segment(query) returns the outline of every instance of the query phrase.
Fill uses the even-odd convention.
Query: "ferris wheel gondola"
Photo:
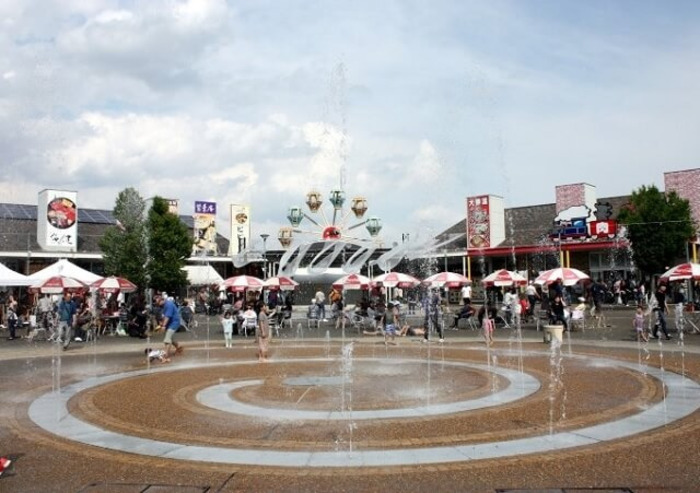
[[[362,220],[368,209],[367,200],[361,196],[356,196],[351,200],[349,209],[345,210],[346,198],[343,189],[332,189],[329,193],[328,201],[332,207],[332,214],[327,214],[323,207],[324,200],[322,194],[316,189],[307,192],[305,204],[308,208],[308,212],[301,206],[293,206],[288,209],[287,218],[291,226],[281,227],[278,233],[278,240],[284,248],[290,247],[296,234],[304,235],[314,241],[343,241],[351,243],[366,243],[374,241],[383,227],[380,218],[374,216]],[[370,238],[363,238],[354,232],[363,225],[369,234]],[[306,229],[302,229],[301,225],[304,220],[312,226]],[[354,224],[349,224],[353,216],[361,221]]]

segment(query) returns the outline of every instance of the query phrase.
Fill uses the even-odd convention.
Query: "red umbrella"
[[[423,280],[423,284],[426,284],[435,287],[458,288],[467,284],[471,284],[471,280],[463,275],[451,272],[442,272],[431,276]]]
[[[665,272],[660,278],[661,281],[671,282],[675,281],[692,279],[695,280],[700,280],[700,264],[696,263],[683,263],[672,268]]]
[[[500,270],[496,271],[482,279],[481,283],[485,286],[523,286],[527,284],[527,279],[516,272],[506,270],[505,268]]]
[[[371,280],[367,277],[357,274],[351,274],[341,278],[337,280],[333,283],[333,287],[338,289],[349,290],[365,290],[369,289]]]
[[[113,276],[109,276],[90,284],[90,287],[107,293],[113,293],[118,292],[129,293],[137,290],[137,286],[130,281],[124,278]]]
[[[568,286],[572,286],[583,280],[589,280],[590,278],[588,275],[581,271],[573,268],[556,268],[541,273],[535,280],[534,282],[541,285],[546,284],[548,285],[561,279],[563,285]]]
[[[248,290],[254,290],[256,291],[264,289],[264,281],[254,276],[242,275],[227,278],[221,285],[221,286],[235,292],[240,292]]]
[[[70,277],[62,276],[54,276],[38,281],[31,285],[29,289],[34,292],[37,292],[45,294],[59,294],[67,291],[71,292],[80,291],[87,287],[85,284],[78,280]]]
[[[288,291],[292,291],[298,287],[299,283],[288,277],[282,276],[277,277],[272,277],[264,281],[265,288],[275,291],[278,290]]]
[[[388,273],[377,276],[371,281],[372,285],[376,285],[380,284],[387,287],[412,288],[418,286],[421,281],[410,275],[396,272],[390,272]]]

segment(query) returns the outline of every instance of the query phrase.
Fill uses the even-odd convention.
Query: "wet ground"
[[[0,479],[0,491],[116,492],[173,491],[697,491],[700,456],[700,335],[671,333],[675,338],[638,345],[631,330],[631,309],[609,310],[607,327],[566,333],[561,346],[546,345],[533,325],[521,331],[497,328],[495,345],[487,349],[476,330],[446,331],[444,343],[423,343],[419,337],[402,337],[386,347],[382,337],[357,335],[352,329],[336,330],[330,322],[310,330],[305,321],[296,321],[272,342],[270,363],[258,363],[253,338],[236,337],[233,349],[225,349],[217,319],[200,318],[191,332],[178,334],[187,350],[168,364],[147,365],[142,351],[150,345],[160,346],[161,335],[153,341],[106,336],[95,342],[74,344],[65,352],[50,342],[0,341],[0,454],[12,456],[14,463]]]

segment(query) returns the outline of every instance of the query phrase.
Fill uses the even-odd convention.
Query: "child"
[[[171,362],[167,355],[167,353],[163,350],[148,348],[144,350],[144,354],[145,354],[149,363],[153,363],[156,359],[162,363],[166,363]]]
[[[384,317],[384,341],[385,345],[391,340],[392,344],[395,344],[395,338],[400,327],[400,318],[399,305],[396,301],[390,304],[390,308],[386,310]]]
[[[644,330],[644,315],[643,306],[639,305],[636,310],[635,315],[633,319],[633,326],[636,332],[638,342],[648,342],[648,337]]]
[[[483,335],[487,346],[491,346],[493,343],[493,334],[495,322],[494,319],[495,316],[493,310],[486,310],[486,314],[483,318],[482,323]]]
[[[221,321],[223,328],[225,343],[225,348],[232,348],[232,342],[234,319],[233,321],[232,315],[230,311],[226,311]]]

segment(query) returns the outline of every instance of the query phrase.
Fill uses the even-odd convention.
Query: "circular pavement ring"
[[[450,463],[484,459],[508,457],[592,445],[627,437],[652,430],[689,415],[700,408],[700,385],[678,374],[651,367],[644,367],[645,373],[662,381],[668,391],[664,400],[635,415],[570,431],[518,439],[466,445],[375,450],[307,451],[284,451],[196,446],[125,435],[109,431],[78,419],[68,411],[68,400],[84,390],[125,378],[163,371],[177,371],[183,368],[168,367],[155,370],[144,370],[89,378],[66,387],[60,392],[49,392],[34,400],[29,408],[29,417],[39,426],[49,432],[70,440],[107,449],[161,458],[226,464],[306,468],[327,467],[371,467]],[[574,356],[640,372],[639,364],[588,356]],[[213,363],[207,366],[249,364],[249,362]],[[280,360],[284,363],[307,362],[313,359]],[[466,363],[459,363],[470,366],[480,366]]]
[[[539,390],[540,384],[536,378],[513,369],[454,361],[444,361],[443,365],[467,368],[472,368],[497,374],[512,383],[503,389],[483,397],[440,404],[388,409],[362,410],[330,410],[316,411],[256,406],[242,402],[230,397],[232,391],[240,388],[262,384],[264,380],[247,380],[214,385],[200,390],[197,394],[197,401],[203,405],[220,411],[276,421],[327,420],[346,420],[353,421],[400,418],[415,418],[456,413],[507,404],[531,395]],[[399,358],[390,360],[392,364],[425,362],[414,359]],[[363,358],[353,358],[354,361],[376,361],[376,358]]]

